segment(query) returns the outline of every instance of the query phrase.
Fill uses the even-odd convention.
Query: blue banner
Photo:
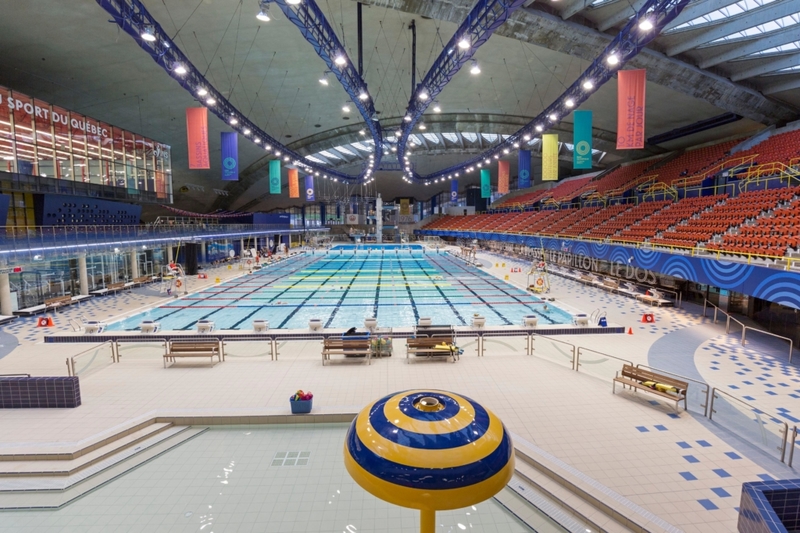
[[[531,150],[519,150],[518,161],[518,189],[522,189],[531,187]]]
[[[236,132],[221,132],[222,181],[238,181],[239,176],[238,153],[238,137]]]
[[[573,113],[574,118],[573,137],[573,169],[592,169],[592,111],[588,110],[578,110]]]
[[[451,181],[450,202],[456,203],[458,199],[458,180],[453,180]]]
[[[305,197],[306,201],[315,201],[315,197],[314,180],[313,175],[307,175],[305,178]]]

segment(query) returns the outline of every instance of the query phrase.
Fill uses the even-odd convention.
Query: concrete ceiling
[[[210,118],[211,171],[188,171],[187,164],[184,109],[198,103],[150,59],[129,36],[119,31],[96,1],[0,0],[3,16],[0,20],[0,84],[72,109],[172,145],[175,203],[185,210],[208,211],[211,207],[269,209],[297,202],[265,194],[265,152],[245,140],[240,143],[241,182],[224,185],[219,179],[219,132],[227,129],[215,116]],[[344,113],[341,108],[349,98],[332,75],[327,88],[318,82],[326,67],[296,29],[274,6],[268,24],[256,20],[257,0],[145,0],[145,5],[198,69],[241,110],[274,137],[307,156],[359,140],[363,125],[357,112]],[[517,11],[475,55],[483,72],[475,77],[466,69],[456,75],[438,99],[442,113],[426,112],[427,132],[513,133],[564,91],[617,31],[613,24],[601,32],[621,6],[577,10],[565,22],[553,4],[536,3]],[[696,65],[711,58],[710,52],[685,51],[672,59],[662,52],[679,41],[665,34],[633,61],[631,66],[648,69],[647,137],[730,111],[746,117],[737,122],[633,154],[613,150],[616,121],[616,80],[596,91],[582,108],[594,110],[595,147],[609,153],[600,166],[725,137],[750,134],[766,126],[797,118],[794,98],[778,91],[766,98],[748,78],[737,84],[724,77],[724,62],[702,70]],[[364,12],[364,75],[384,129],[392,132],[404,113],[410,93],[411,35],[407,25],[414,19],[417,25],[417,81],[421,79],[473,4],[471,0],[366,0]],[[352,0],[317,0],[352,59],[356,60],[356,3]],[[465,147],[414,149],[412,159],[419,173],[426,174],[466,159]],[[406,184],[396,173],[381,173],[364,193],[381,192],[384,197],[407,196],[430,197],[439,187]],[[558,126],[562,141],[571,141],[571,116]],[[357,173],[362,162],[356,158],[340,164],[345,171]],[[329,183],[329,196],[349,194],[345,185]],[[203,187],[180,194],[182,184]],[[461,177],[462,186],[478,178]],[[216,195],[213,190],[227,189],[227,196]]]

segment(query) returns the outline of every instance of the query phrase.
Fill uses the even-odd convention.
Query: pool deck
[[[486,339],[486,357],[475,357],[474,340],[464,344],[465,352],[458,364],[418,361],[407,365],[402,340],[395,344],[393,357],[374,360],[372,364],[321,364],[319,340],[281,343],[277,362],[258,350],[229,353],[226,362],[213,366],[182,363],[164,370],[159,351],[132,350],[119,362],[80,379],[83,405],[75,410],[0,410],[0,454],[41,452],[71,447],[153,416],[246,417],[288,413],[287,395],[300,388],[315,392],[314,413],[355,413],[373,400],[397,390],[431,387],[449,390],[469,396],[494,411],[525,446],[533,448],[575,482],[602,493],[605,500],[627,507],[632,515],[649,516],[660,525],[652,531],[735,532],[742,482],[774,478],[798,477],[796,472],[733,439],[703,419],[673,408],[646,394],[611,393],[611,383],[537,357],[527,356],[523,338]],[[589,313],[598,308],[606,312],[610,322],[632,329],[633,335],[565,335],[558,338],[633,361],[689,375],[694,371],[710,384],[739,396],[746,392],[756,406],[789,418],[800,417],[800,370],[774,345],[755,339],[742,348],[721,326],[701,317],[699,307],[685,303],[682,309],[654,308],[627,298],[552,275],[550,295],[561,308]],[[36,319],[20,319],[1,328],[0,374],[26,372],[36,375],[66,375],[65,359],[90,347],[86,344],[44,345],[43,334],[71,332],[65,319],[83,314],[92,319],[126,316],[164,300],[152,289],[137,289],[128,294],[98,298],[57,314],[55,328],[36,328]],[[478,254],[488,272],[524,288],[526,275],[509,272],[516,264],[506,259],[506,267],[494,267],[497,257]],[[190,291],[209,286],[218,272],[213,270],[209,280],[191,280]],[[653,325],[639,322],[643,312],[655,313]],[[242,273],[219,269],[219,277],[226,279]]]

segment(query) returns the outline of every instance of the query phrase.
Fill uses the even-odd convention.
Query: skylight
[[[753,53],[745,57],[755,57],[767,55],[778,54],[784,52],[793,52],[800,49],[800,41],[795,41],[790,43],[789,43]]]
[[[421,139],[415,134],[412,134],[408,136],[409,141],[414,143],[418,145],[421,145],[422,143]]]
[[[771,3],[777,0],[741,0],[741,1],[714,11],[691,20],[668,31],[672,32],[684,29],[700,26],[718,21],[723,19],[732,17]]]
[[[317,152],[324,157],[334,159],[342,159],[342,158],[328,151],[319,151],[321,152]]]
[[[763,24],[757,25],[712,41],[712,44],[747,37],[763,35],[780,29],[800,23],[800,13],[796,13]]]
[[[444,133],[442,134],[441,134],[445,139],[451,142],[458,142],[458,135],[454,133]]]
[[[467,140],[468,142],[473,143],[477,141],[477,135],[476,133],[468,132],[464,132],[461,134],[463,138]]]
[[[498,134],[482,133],[482,137],[487,141],[491,143],[496,141],[498,137]]]
[[[326,164],[326,161],[324,161],[316,157],[309,155],[308,155],[304,157],[304,158],[315,163],[320,164]]]
[[[436,134],[430,133],[425,133],[424,132],[423,137],[429,141],[435,144],[439,144],[440,141]]]
[[[347,155],[352,156],[356,156],[356,154],[343,146],[338,146],[334,149],[341,153]]]
[[[368,152],[372,152],[372,148],[371,148],[360,142],[355,142],[357,143],[352,143],[351,146],[352,146],[359,150]]]

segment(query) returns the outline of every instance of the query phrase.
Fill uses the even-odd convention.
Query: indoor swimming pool
[[[540,326],[572,324],[572,315],[447,253],[406,245],[344,245],[325,251],[302,255],[203,290],[179,299],[171,299],[155,308],[109,325],[108,330],[136,330],[143,319],[159,321],[163,330],[192,330],[199,319],[212,320],[218,330],[251,330],[253,319],[266,319],[272,329],[306,329],[310,319],[320,319],[325,328],[362,328],[365,317],[377,318],[379,327],[413,327],[420,317],[430,317],[436,324],[469,325],[475,313],[485,316],[487,326],[522,325],[524,316],[537,315]]]
[[[137,531],[158,532],[197,532],[256,531],[266,533],[395,533],[418,530],[419,511],[391,505],[369,494],[354,482],[344,467],[343,446],[348,424],[300,424],[273,426],[213,426],[186,442],[57,509],[0,512],[0,531],[77,532]],[[437,512],[437,532],[529,533],[535,531],[546,533],[567,531],[539,511],[532,528],[521,521],[495,498],[468,508]],[[506,487],[500,497],[505,502],[518,497]]]

